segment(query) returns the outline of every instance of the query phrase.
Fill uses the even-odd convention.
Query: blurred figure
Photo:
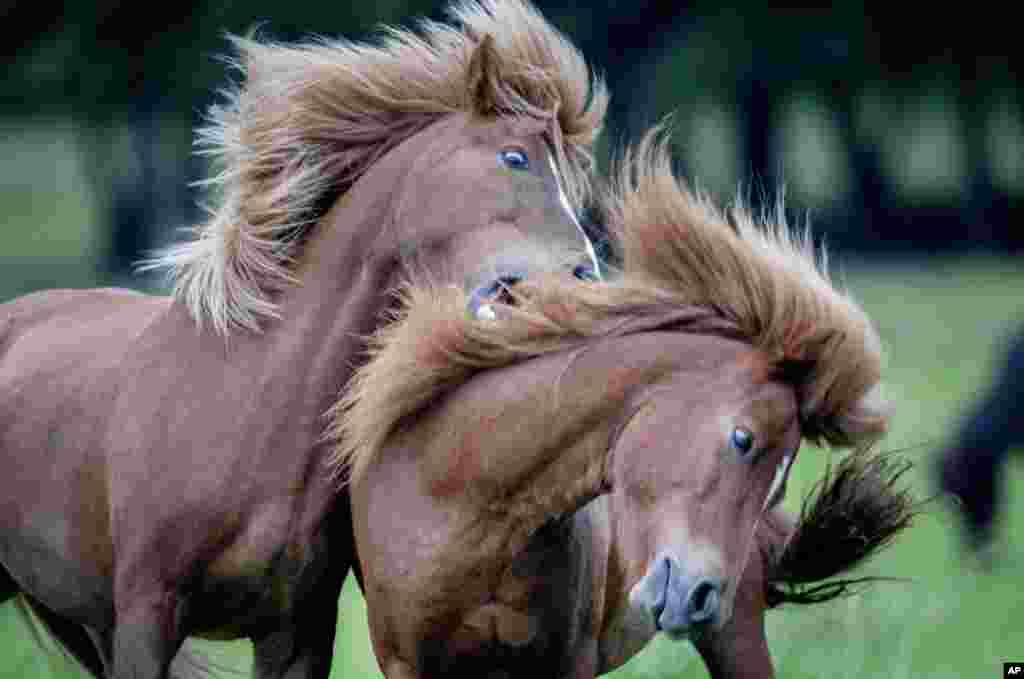
[[[938,460],[940,490],[958,497],[966,531],[967,544],[974,551],[984,550],[991,545],[997,516],[1001,507],[1001,485],[1007,457],[1012,447],[1024,444],[1024,326],[1012,340],[1007,360],[984,396],[973,404],[956,437],[949,447],[942,451]]]

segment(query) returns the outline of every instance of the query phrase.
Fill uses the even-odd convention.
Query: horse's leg
[[[176,594],[168,591],[159,591],[133,596],[117,604],[116,609],[113,642],[113,666],[112,679],[165,679],[174,656],[184,640],[181,623],[183,603]]]
[[[708,633],[694,640],[694,644],[699,652],[712,679],[770,679],[775,676],[764,630],[764,615],[766,608],[764,589],[764,562],[761,552],[755,548],[737,588],[732,616],[723,628]]]
[[[794,519],[777,507],[765,515],[758,526],[755,539],[756,543],[738,584],[731,618],[722,629],[710,632],[693,641],[713,679],[736,679],[773,678],[775,674],[764,628],[764,618],[768,605],[766,597],[767,555],[780,553],[795,529]]]
[[[100,678],[107,676],[109,662],[100,635],[91,632],[81,625],[61,617],[27,594],[18,603],[24,602],[26,617],[29,609],[42,621],[44,627],[63,647],[68,653],[94,676]]]
[[[168,679],[225,679],[229,677],[243,677],[247,679],[251,678],[251,672],[214,662],[198,649],[196,645],[186,638],[175,657],[168,671]]]
[[[254,676],[258,679],[327,679],[330,673],[338,611],[338,601],[344,576],[343,572],[340,578],[331,578],[331,582],[321,586],[300,605],[280,627],[254,640]]]
[[[31,618],[33,613],[42,623],[44,630],[54,637],[72,657],[85,667],[92,675],[101,678],[107,676],[109,657],[109,645],[104,645],[99,634],[79,624],[60,617],[38,601],[26,593],[22,593],[22,597],[14,602],[19,612],[29,626],[37,625]],[[0,563],[0,603],[6,602],[20,592],[20,588],[4,567]]]

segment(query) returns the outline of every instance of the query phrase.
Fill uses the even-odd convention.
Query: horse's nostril
[[[705,579],[698,582],[692,589],[689,596],[689,618],[692,623],[699,623],[711,621],[716,617],[719,606],[719,593],[718,588],[712,581]]]

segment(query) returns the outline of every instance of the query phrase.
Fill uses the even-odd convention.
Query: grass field
[[[1009,512],[1001,531],[996,568],[983,574],[961,559],[954,517],[942,503],[934,503],[900,541],[865,571],[909,579],[907,583],[881,584],[863,595],[817,607],[785,609],[770,614],[768,634],[779,676],[791,678],[838,677],[996,677],[1004,660],[1024,660],[1024,464],[1017,462],[1011,471]],[[952,429],[965,404],[986,384],[1004,338],[1024,316],[1024,265],[1010,260],[971,258],[846,264],[845,280],[876,321],[887,348],[887,390],[895,406],[894,427],[884,447],[907,450],[920,464],[913,482],[922,498],[933,493],[927,474],[928,460]],[[94,207],[75,168],[67,170],[60,193],[31,188],[45,183],[33,179],[31,164],[19,164],[17,172],[0,165],[0,300],[39,287],[95,284],[94,257],[102,247],[94,228]],[[0,677],[70,678],[84,676],[48,639],[17,615],[13,602],[0,606]],[[349,582],[343,595],[332,677],[380,677],[369,649],[362,599]],[[659,639],[613,676],[621,678],[674,678],[707,676],[692,648]],[[787,502],[794,509],[805,489],[818,478],[828,454],[805,448],[796,464]],[[251,649],[246,643],[200,643],[216,664],[240,669],[248,662]]]

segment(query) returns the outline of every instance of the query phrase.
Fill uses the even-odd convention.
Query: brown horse
[[[586,196],[588,147],[601,121],[607,96],[574,48],[532,9],[516,0],[489,0],[452,9],[460,28],[427,22],[418,33],[395,30],[373,46],[331,41],[290,48],[236,39],[245,84],[217,109],[203,139],[222,166],[211,182],[220,204],[196,238],[158,261],[176,270],[176,294],[169,299],[119,290],[53,291],[30,295],[0,306],[0,601],[21,591],[69,637],[83,625],[96,651],[78,643],[81,658],[94,673],[120,678],[163,677],[186,635],[253,638],[257,677],[327,677],[330,665],[338,595],[354,558],[347,494],[332,482],[324,415],[346,388],[368,335],[382,322],[394,300],[391,289],[412,274],[472,288],[487,280],[589,266],[593,253],[567,205]]]
[[[858,496],[849,475],[827,489],[867,515],[811,511],[810,532],[786,546],[792,531],[786,518],[773,512],[802,439],[854,447],[862,468],[870,469],[866,447],[884,431],[888,419],[876,397],[880,374],[879,343],[870,322],[853,302],[832,287],[809,249],[780,227],[761,229],[741,211],[728,220],[675,182],[665,150],[648,138],[636,159],[626,158],[610,202],[624,260],[623,276],[607,283],[582,283],[543,277],[524,281],[486,314],[466,314],[466,295],[456,288],[408,286],[400,319],[377,335],[368,361],[335,411],[339,466],[350,483],[353,519],[374,651],[387,678],[478,676],[594,677],[623,663],[659,631],[696,642],[715,676],[768,676],[772,670],[760,621],[767,606],[801,599],[799,585],[840,572],[899,530],[902,498],[882,482]],[[796,564],[788,556],[827,534],[838,551],[832,564]],[[828,523],[870,532],[871,540],[849,545],[828,531]]]

